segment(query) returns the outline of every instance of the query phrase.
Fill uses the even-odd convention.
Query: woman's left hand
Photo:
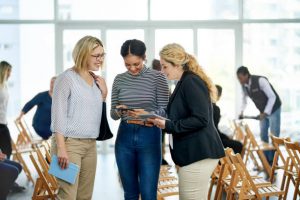
[[[108,91],[106,83],[104,79],[105,78],[103,78],[99,76],[95,76],[95,80],[101,91],[103,100],[104,102],[107,96]]]
[[[149,121],[147,122],[153,123],[154,126],[156,126],[161,129],[165,129],[165,124],[166,120],[161,119],[157,118],[153,119],[150,118],[146,120]]]

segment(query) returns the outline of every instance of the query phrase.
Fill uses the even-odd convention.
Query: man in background
[[[251,75],[247,67],[242,66],[237,69],[237,77],[242,87],[243,91],[243,104],[241,113],[239,117],[243,117],[243,112],[246,107],[247,103],[247,96],[251,98],[260,113],[259,117],[260,123],[260,134],[262,141],[269,143],[269,127],[270,129],[270,133],[278,137],[280,134],[281,110],[281,101],[279,96],[275,90],[266,77],[262,76],[255,75]],[[265,154],[267,158],[269,163],[272,164],[273,159],[274,155],[274,151],[266,151]]]

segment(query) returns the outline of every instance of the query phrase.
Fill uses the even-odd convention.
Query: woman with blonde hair
[[[58,197],[60,200],[64,199],[73,200],[92,199],[92,196],[97,162],[96,141],[99,133],[102,109],[102,104],[105,100],[107,95],[107,88],[104,79],[98,76],[93,77],[92,71],[98,71],[102,66],[105,56],[103,43],[97,38],[90,36],[85,36],[78,41],[73,51],[74,67],[68,69],[58,76],[55,82],[52,99],[51,122],[51,129],[54,135],[52,139],[52,153],[57,155],[59,164],[62,169],[66,168],[70,162],[77,164],[80,169],[74,185],[70,184],[62,180],[58,179],[59,185]]]
[[[170,148],[173,161],[178,166],[179,184],[179,194],[181,200],[195,200],[206,199],[210,176],[217,164],[219,159],[224,156],[224,151],[223,146],[213,122],[213,116],[212,103],[216,99],[215,86],[199,65],[194,56],[189,54],[178,44],[167,44],[160,52],[160,61],[162,66],[162,70],[169,80],[178,80],[176,87],[170,98],[167,109],[167,115],[170,120],[163,120],[159,119],[151,120],[156,126],[163,129],[170,134]]]
[[[3,153],[6,154],[8,159],[9,159],[12,152],[10,131],[7,126],[7,119],[6,117],[7,113],[7,109],[9,96],[7,84],[7,80],[9,79],[11,73],[12,67],[7,61],[1,61],[0,64],[0,147]]]

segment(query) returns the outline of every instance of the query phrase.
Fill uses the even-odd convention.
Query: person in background
[[[179,187],[179,196],[181,200],[197,199],[198,200],[207,198],[208,186],[211,174],[217,165],[220,158],[224,156],[224,149],[218,133],[213,122],[213,109],[212,104],[216,98],[215,86],[197,62],[195,57],[187,53],[183,47],[178,44],[175,43],[164,46],[160,52],[160,60],[162,67],[162,72],[166,75],[169,80],[178,80],[176,87],[170,98],[166,111],[168,120],[158,119],[148,119],[158,127],[164,129],[166,133],[170,133],[170,149],[172,158],[174,162],[178,167]]]
[[[153,113],[160,115],[164,115],[168,100],[168,86],[166,78],[163,74],[155,70],[146,67],[144,63],[146,56],[146,46],[142,41],[135,39],[124,41],[120,52],[127,70],[125,73],[119,74],[115,77],[112,88],[111,117],[115,120],[121,119],[117,135],[115,146],[115,154],[120,177],[123,187],[125,200],[138,200],[140,195],[142,200],[157,200],[157,190],[161,161],[161,130],[152,124],[137,120],[126,120],[130,117],[135,117],[140,114]],[[134,109],[123,114],[118,109],[130,108]]]
[[[14,186],[15,182],[18,176],[21,172],[22,170],[22,166],[18,163],[7,159],[7,155],[1,152],[1,149],[0,151],[0,195],[0,200],[6,200],[10,190],[15,187]]]
[[[222,142],[224,147],[226,148],[227,147],[232,148],[235,153],[240,153],[242,152],[243,146],[241,142],[231,139],[225,134],[220,131],[218,127],[220,121],[221,115],[220,109],[218,105],[215,103],[213,103],[213,116],[215,127],[216,127]],[[220,85],[216,85],[217,90],[218,94],[217,101],[219,101],[221,97],[222,93],[222,88]]]
[[[52,97],[54,82],[56,78],[57,77],[52,77],[50,83],[50,90],[39,93],[28,102],[26,103],[17,119],[17,120],[21,120],[22,117],[35,106],[37,106],[37,108],[33,118],[33,122],[32,125],[37,134],[45,140],[47,140],[52,134],[51,129],[50,131],[51,119],[51,113]]]
[[[10,132],[7,125],[7,111],[9,96],[7,81],[9,78],[11,74],[12,67],[9,63],[5,61],[1,61],[0,64],[0,147],[3,153],[6,154],[8,159],[10,158],[12,152],[11,139]]]
[[[1,61],[0,64],[0,148],[2,153],[5,154],[7,162],[9,160],[12,153],[12,149],[10,132],[7,125],[7,110],[9,98],[9,94],[8,89],[7,82],[11,74],[12,67],[11,64],[6,61]],[[13,183],[12,187],[10,188],[12,192],[21,192],[25,190],[25,187],[20,186],[16,183]]]
[[[270,133],[279,138],[280,133],[281,115],[281,101],[279,96],[275,90],[266,77],[262,76],[255,75],[251,75],[247,67],[242,66],[237,69],[237,77],[242,87],[243,93],[243,102],[240,117],[242,119],[244,110],[247,104],[247,96],[251,98],[260,113],[260,136],[262,141],[269,143],[269,127],[270,129]],[[264,151],[265,154],[270,165],[273,163],[274,151]]]
[[[58,192],[58,198],[61,200],[88,200],[92,199],[97,160],[96,139],[99,134],[103,103],[106,99],[107,95],[107,87],[104,79],[98,76],[93,77],[90,71],[98,71],[103,65],[105,53],[103,44],[98,38],[90,36],[85,36],[79,40],[76,44],[72,54],[75,65],[71,68],[66,70],[58,76],[55,82],[52,98],[51,123],[51,129],[53,133],[51,149],[51,154],[57,155],[58,159],[58,163],[62,169],[67,168],[70,162],[77,164],[80,169],[74,185],[57,178],[59,187]]]
[[[168,165],[168,162],[166,161],[164,157],[165,157],[165,137],[166,133],[162,130],[162,160],[161,164],[164,165]],[[153,59],[152,64],[152,69],[159,71],[161,71],[161,65],[159,60],[157,59]],[[170,92],[169,90],[169,94],[170,96]]]

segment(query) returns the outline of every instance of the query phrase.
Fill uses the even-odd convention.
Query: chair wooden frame
[[[241,154],[236,154],[230,153],[229,157],[232,163],[234,164],[236,171],[235,177],[232,178],[232,184],[234,187],[234,194],[238,194],[238,199],[257,199],[262,200],[263,196],[267,198],[267,200],[272,196],[279,196],[280,199],[283,195],[284,191],[280,190],[277,186],[270,184],[255,184],[254,180],[253,179],[250,175],[240,155]],[[242,182],[241,187],[237,187],[239,182]],[[230,198],[230,199],[234,199],[234,195]]]
[[[31,152],[32,150],[31,148],[23,149],[18,149],[18,148],[13,140],[11,140],[12,150],[12,152],[13,160],[19,162],[22,166],[24,172],[29,182],[32,182],[34,185],[34,181],[28,166],[24,160],[23,158],[23,154],[27,154]]]
[[[244,124],[244,128],[248,139],[248,145],[246,148],[246,152],[244,158],[246,165],[250,155],[253,160],[256,166],[257,165],[260,169],[258,162],[255,157],[254,153],[256,153],[262,165],[262,167],[270,177],[271,175],[271,167],[267,160],[267,159],[263,151],[268,150],[276,150],[274,146],[270,144],[264,142],[258,143],[254,135],[247,124]],[[252,157],[251,155],[252,153]]]
[[[170,196],[179,195],[178,183],[178,179],[169,171],[170,169],[169,167],[161,166],[159,179],[157,191],[157,199],[160,200],[164,200],[166,196],[167,197]]]
[[[53,184],[52,179],[49,179],[50,174],[48,174],[48,171],[45,171],[43,161],[41,164],[41,159],[39,153],[36,151],[30,153],[30,158],[37,172],[39,177],[37,179],[32,198],[32,200],[49,199],[54,200],[56,199],[57,191],[57,184]],[[36,156],[33,155],[35,154]]]
[[[295,187],[293,199],[296,200],[298,195],[300,195],[299,191],[300,177],[300,147],[299,143],[296,142],[284,141],[285,146],[288,154],[289,156],[289,161],[290,161],[286,166],[290,167],[289,168],[287,172],[288,177],[287,181],[287,185],[286,188],[290,187],[289,186],[290,180],[293,179],[295,180],[295,184],[294,182]]]
[[[284,147],[286,151],[287,152],[288,152],[285,146],[285,141],[289,142],[291,141],[290,138],[281,138],[271,135],[272,142],[276,150],[274,156],[274,158],[271,170],[270,182],[272,182],[274,181],[275,173],[276,170],[283,170],[284,172],[281,182],[281,186],[280,189],[285,191],[284,197],[287,197],[287,195],[289,188],[290,180],[292,180],[292,181],[295,186],[296,182],[294,176],[295,173],[292,171],[290,171],[290,159],[288,155],[285,156],[280,147]],[[279,160],[284,164],[280,165],[278,164]],[[300,191],[298,188],[298,192],[300,195]],[[287,180],[287,177],[289,177],[291,178]]]

